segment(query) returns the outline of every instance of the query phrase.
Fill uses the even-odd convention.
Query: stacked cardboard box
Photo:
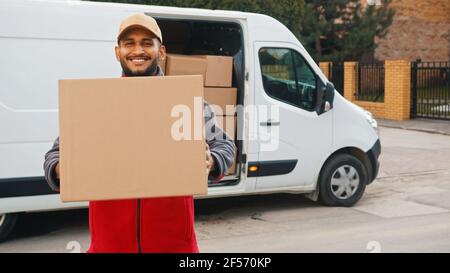
[[[236,139],[236,127],[237,123],[236,118],[236,108],[237,88],[222,88],[204,87],[204,96],[205,98],[213,109],[215,113],[218,124],[235,142]],[[236,170],[235,161],[226,174],[234,174]]]
[[[166,57],[165,74],[169,76],[184,75],[202,75],[205,79],[206,71],[206,61],[202,58],[194,57],[186,55],[168,54]]]
[[[232,139],[236,141],[236,111],[237,89],[232,87],[232,80],[233,58],[224,56],[198,55],[188,55],[168,54],[166,59],[165,70],[166,75],[202,75],[204,79],[204,98],[211,106],[216,114],[217,122]],[[236,170],[235,162],[226,174],[234,174]]]

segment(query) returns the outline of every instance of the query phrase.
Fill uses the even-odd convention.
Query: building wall
[[[446,61],[450,60],[450,0],[393,0],[390,6],[396,10],[393,22],[389,29],[389,33],[385,38],[376,40],[378,47],[375,51],[375,58],[379,60],[396,59],[400,59],[412,61],[419,58],[423,61]]]

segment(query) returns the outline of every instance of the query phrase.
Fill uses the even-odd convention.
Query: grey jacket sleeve
[[[60,188],[60,184],[58,179],[56,179],[55,174],[55,168],[57,164],[59,161],[60,156],[59,149],[59,136],[55,141],[52,148],[45,154],[45,159],[43,167],[44,168],[45,178],[51,189],[57,192],[59,192]]]
[[[216,168],[215,171],[211,172],[208,179],[215,181],[220,180],[228,169],[229,169],[234,161],[236,149],[234,142],[223,130],[223,129],[218,126],[215,114],[212,109],[206,101],[204,101],[205,129],[206,137],[206,141],[210,148],[211,154],[216,164]]]

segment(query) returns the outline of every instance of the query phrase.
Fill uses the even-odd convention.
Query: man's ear
[[[162,61],[166,59],[166,49],[164,45],[161,45],[159,49],[159,61]]]
[[[118,46],[115,46],[115,53],[117,61],[121,62],[120,61],[120,50]]]

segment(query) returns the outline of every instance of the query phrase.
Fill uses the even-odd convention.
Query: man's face
[[[122,68],[126,76],[153,76],[156,74],[159,61],[165,59],[165,48],[159,41],[154,34],[147,30],[142,28],[133,28],[123,34],[119,42],[119,46],[116,46],[115,51],[117,60],[121,63]]]

